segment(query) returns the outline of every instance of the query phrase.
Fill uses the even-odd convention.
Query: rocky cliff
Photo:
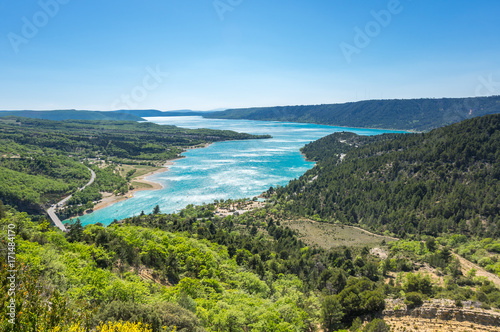
[[[453,322],[452,326],[458,323],[468,323],[467,328],[472,324],[476,324],[485,326],[487,331],[500,331],[500,311],[480,309],[480,302],[464,301],[461,306],[457,306],[454,301],[448,300],[433,300],[424,302],[424,304],[415,308],[408,308],[401,299],[396,300],[388,300],[386,303],[386,308],[383,312],[384,319],[395,322],[404,318],[416,318],[421,325],[423,320],[433,324],[445,324],[445,321]]]

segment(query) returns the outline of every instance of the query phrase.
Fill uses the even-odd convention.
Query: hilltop
[[[136,115],[124,113],[125,112],[107,112],[97,111],[75,110],[61,110],[39,111],[24,110],[22,111],[0,111],[0,117],[12,116],[39,119],[59,121],[66,120],[105,120],[128,121],[142,121],[145,120]]]
[[[203,115],[207,118],[232,119],[243,119],[269,121],[278,121],[299,122],[338,126],[391,129],[421,131],[427,131],[439,127],[448,125],[475,117],[500,112],[500,96],[491,97],[459,98],[423,99],[373,100],[336,104],[267,107],[234,109]]]
[[[388,134],[370,137],[362,137],[349,133],[336,133],[306,145],[302,150],[307,157],[318,161],[317,165],[298,179],[291,181],[288,186],[267,192],[294,213],[319,220],[338,222],[354,225],[380,232],[387,232],[402,237],[406,234],[422,234],[436,236],[443,233],[458,233],[470,236],[499,237],[500,211],[498,193],[500,189],[500,114],[476,118],[421,134]]]
[[[119,113],[123,113],[130,114],[140,117],[161,117],[182,116],[201,116],[208,113],[207,112],[203,112],[188,110],[182,110],[162,111],[156,110],[150,109],[152,110],[118,110],[113,112]]]

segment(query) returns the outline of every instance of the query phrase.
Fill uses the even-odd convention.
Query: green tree
[[[343,309],[339,301],[336,296],[329,295],[331,296],[326,296],[322,303],[321,310],[321,321],[323,329],[327,332],[331,332],[335,331],[341,327],[342,318],[344,317]]]
[[[5,210],[6,210],[4,205],[2,201],[0,199],[0,219],[2,219],[6,217],[6,215]]]
[[[433,237],[429,237],[427,241],[426,242],[427,249],[431,252],[433,252],[437,249],[437,245],[435,239]]]
[[[6,290],[10,289],[11,280],[6,278],[12,277],[11,272],[8,272],[7,261],[3,255],[0,255],[0,284],[2,291],[0,295],[0,331],[22,332],[29,331],[47,331],[59,326],[68,326],[72,323],[77,323],[87,327],[94,309],[87,303],[81,302],[78,307],[69,301],[68,297],[52,287],[48,286],[48,282],[40,276],[38,272],[33,270],[21,260],[16,260],[16,273],[15,275],[17,287],[11,298]],[[11,324],[14,320],[15,324]]]
[[[384,320],[380,319],[374,319],[373,321],[369,323],[364,327],[363,332],[389,332],[391,331],[390,327]]]
[[[423,303],[423,295],[417,292],[409,292],[411,293],[407,293],[406,296],[404,303],[410,308],[411,308],[422,305]]]
[[[76,242],[81,240],[83,233],[83,227],[79,218],[77,218],[77,220],[73,223],[69,224],[69,230],[66,234],[66,236],[69,242]]]
[[[408,273],[403,284],[403,290],[406,292],[419,292],[427,295],[431,295],[433,291],[432,288],[432,282],[428,274],[424,276],[420,273],[415,274],[411,273]]]

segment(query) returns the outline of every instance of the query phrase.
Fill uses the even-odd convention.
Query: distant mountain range
[[[260,120],[267,121],[279,121],[300,122],[352,127],[360,127],[425,131],[455,123],[475,117],[489,114],[500,113],[500,95],[490,97],[460,98],[426,99],[390,100],[372,100],[340,104],[335,104],[300,106],[287,106],[252,108],[236,109],[230,109],[220,112],[213,112],[202,115],[207,118]]]
[[[13,111],[0,111],[0,117],[5,116],[15,116],[38,119],[53,120],[59,121],[64,120],[108,120],[131,121],[144,121],[143,117],[160,117],[183,116],[199,116],[206,115],[208,112],[203,112],[188,110],[162,111],[150,109],[151,110],[121,110],[104,112],[100,111],[74,110],[58,110],[36,111],[31,110]]]
[[[133,121],[141,121],[145,120],[139,116],[122,112],[109,112],[95,111],[73,110],[63,110],[41,111],[22,110],[24,111],[0,111],[0,117],[7,116],[14,116],[38,119],[53,120],[57,121],[66,120],[110,120]]]
[[[141,117],[160,117],[183,116],[202,116],[207,114],[207,112],[194,111],[190,110],[182,110],[166,111],[162,111],[151,109],[149,110],[118,110],[113,112],[130,114]]]
[[[181,110],[169,111],[161,111],[152,109],[142,110],[120,110],[107,112],[97,111],[67,110],[43,111],[0,111],[0,117],[10,115],[41,119],[56,120],[115,120],[144,121],[144,117],[201,116],[206,118],[229,119],[243,119],[267,121],[281,121],[311,123],[338,126],[427,131],[479,116],[500,113],[500,96],[486,97],[460,98],[389,100],[372,100],[339,104],[264,107],[206,111]]]

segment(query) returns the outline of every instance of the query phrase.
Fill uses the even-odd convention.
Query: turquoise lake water
[[[249,120],[229,120],[207,119],[200,117],[160,117],[146,119],[151,122],[189,128],[204,128],[229,130],[254,134],[271,134],[273,139],[247,140],[215,143],[206,148],[189,150],[182,154],[185,158],[176,161],[169,167],[169,171],[150,176],[148,180],[162,183],[162,190],[137,192],[134,197],[87,215],[79,217],[83,225],[99,222],[107,226],[115,219],[121,219],[138,215],[143,211],[149,214],[157,204],[163,213],[173,213],[190,204],[210,203],[217,199],[241,198],[258,196],[271,186],[286,185],[290,180],[298,177],[314,166],[313,162],[307,162],[298,150],[306,144],[335,132],[348,131],[363,135],[374,135],[398,131],[337,127],[298,123],[253,121]]]

